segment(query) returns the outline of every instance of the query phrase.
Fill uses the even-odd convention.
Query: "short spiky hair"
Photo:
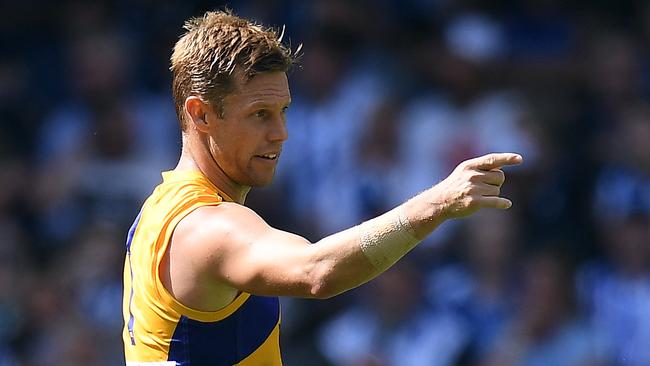
[[[293,64],[295,55],[281,43],[281,39],[274,30],[266,28],[236,16],[231,11],[207,11],[202,17],[192,18],[183,25],[186,30],[174,47],[171,59],[171,69],[173,76],[172,87],[176,110],[182,130],[185,130],[184,105],[185,99],[193,94],[200,97],[206,102],[211,103],[223,114],[223,98],[234,91],[235,85],[234,72],[236,68],[248,80],[259,73],[277,71],[287,72]]]

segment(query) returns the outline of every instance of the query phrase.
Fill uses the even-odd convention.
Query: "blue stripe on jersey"
[[[130,253],[130,248],[136,229],[139,222],[142,214],[142,209],[138,214],[129,230],[127,235],[126,246],[127,253],[131,254]]]
[[[131,261],[131,245],[136,229],[141,217],[142,211],[140,211],[128,232],[127,237],[126,244],[127,256],[129,265],[131,280],[133,280],[133,271]],[[131,310],[132,302],[134,293],[133,288],[133,281],[131,281],[131,285],[128,310],[129,312],[129,320],[127,325],[129,334],[131,339],[131,344],[135,346],[134,325],[134,317]]]
[[[264,343],[277,324],[280,316],[279,299],[275,297],[264,297],[251,295],[241,307],[228,317],[216,322],[201,322],[182,316],[172,336],[168,357],[168,361],[176,361],[178,366],[229,366],[240,362],[252,353]]]

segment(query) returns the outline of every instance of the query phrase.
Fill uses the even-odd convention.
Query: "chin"
[[[271,179],[263,180],[259,180],[252,184],[251,187],[260,188],[266,187],[270,185],[273,181],[273,178],[269,178]]]
[[[274,179],[274,175],[270,175],[272,176],[264,177],[251,177],[249,180],[249,184],[245,184],[251,187],[258,188],[260,188],[268,186],[272,183]]]

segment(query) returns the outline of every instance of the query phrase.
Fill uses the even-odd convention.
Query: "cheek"
[[[210,132],[211,136],[211,150],[214,156],[220,159],[220,163],[224,165],[237,166],[241,169],[249,165],[252,157],[256,151],[260,137],[260,131],[254,128],[249,121],[239,118],[240,119],[229,120],[218,125],[215,129]]]
[[[247,149],[247,147],[243,142],[243,137],[235,134],[227,135],[223,135],[228,137],[217,137],[211,140],[211,150],[213,155],[219,162],[223,166],[231,166],[233,167],[238,166],[240,169],[248,164],[250,159],[250,153]]]

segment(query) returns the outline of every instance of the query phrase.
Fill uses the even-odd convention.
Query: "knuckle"
[[[461,202],[461,207],[466,210],[467,209],[471,208],[473,203],[472,199],[469,197],[465,197]]]
[[[475,186],[472,184],[465,184],[462,189],[462,194],[465,196],[471,196],[475,189]]]
[[[477,183],[481,181],[482,177],[482,175],[475,171],[472,171],[469,175],[468,180],[473,183]]]
[[[464,187],[460,189],[459,195],[461,198],[461,199],[469,195],[470,191],[467,187]]]

